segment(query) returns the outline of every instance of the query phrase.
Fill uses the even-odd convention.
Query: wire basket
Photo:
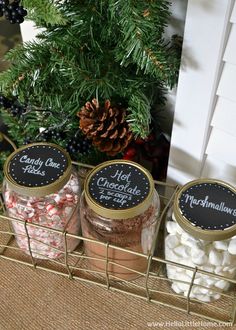
[[[158,223],[151,251],[148,255],[136,252],[107,243],[100,242],[92,239],[67,233],[66,229],[62,231],[42,226],[6,216],[6,211],[2,196],[0,202],[1,209],[0,222],[0,258],[27,266],[63,276],[72,279],[96,285],[112,291],[118,291],[145,300],[150,303],[163,305],[188,314],[202,317],[215,322],[230,325],[235,323],[236,315],[236,298],[234,289],[226,293],[215,290],[221,294],[221,299],[213,303],[199,302],[198,300],[190,298],[191,291],[194,286],[205,287],[201,285],[193,284],[197,273],[219,279],[226,280],[234,285],[236,280],[185,265],[166,260],[163,256],[163,247],[164,239],[163,231],[165,227],[165,218],[173,203],[174,196],[179,187],[160,182],[155,180],[156,187],[159,193],[162,207],[162,211],[157,222]],[[64,249],[59,251],[63,256],[59,259],[34,259],[31,246],[34,240],[29,234],[30,227],[36,227],[40,229],[60,235],[64,241]],[[173,281],[189,285],[188,293],[186,297],[173,292],[171,288],[172,280],[166,277],[166,264],[179,269],[186,269],[192,271],[192,276],[191,283],[183,281],[181,279]],[[127,267],[109,259],[109,249],[122,251],[133,256],[141,257],[147,259],[147,266],[145,272],[141,272]],[[25,229],[25,237],[28,243],[28,250],[29,254],[24,253],[16,244],[15,234],[12,228],[15,222],[21,223]],[[88,256],[83,249],[83,241],[87,241],[104,246],[106,253],[106,257],[102,258],[97,258]],[[138,275],[138,279],[132,281],[128,281],[120,278],[109,273],[109,265],[115,265]],[[77,166],[82,184],[85,173],[93,166],[83,164],[76,162],[72,162]],[[104,263],[104,270],[98,270],[90,269],[88,260],[91,259]],[[69,238],[77,239],[79,244],[77,249],[73,252],[69,251],[67,242]],[[168,199],[164,194],[167,188],[170,196]],[[50,248],[58,248],[50,246]]]

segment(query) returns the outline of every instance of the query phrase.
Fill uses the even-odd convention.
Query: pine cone
[[[125,119],[126,112],[124,108],[112,107],[109,100],[105,101],[104,107],[100,107],[98,100],[93,98],[92,102],[87,102],[78,113],[80,120],[80,128],[87,138],[91,140],[94,146],[95,146],[101,151],[106,153],[111,156],[113,156],[120,152],[124,150],[130,142],[132,138],[132,133],[129,128],[129,126]]]

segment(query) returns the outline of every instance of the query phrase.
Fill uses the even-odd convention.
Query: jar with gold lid
[[[62,232],[78,235],[80,230],[79,210],[80,186],[76,170],[72,166],[70,157],[67,152],[57,145],[49,143],[37,143],[24,146],[18,149],[11,154],[6,161],[4,167],[3,196],[8,216],[15,219],[11,221],[18,246],[27,254],[31,253],[33,257],[43,259],[49,258],[52,259],[63,256],[65,249],[65,238]],[[79,242],[76,238],[67,237],[67,251],[73,251]]]
[[[145,271],[147,267],[147,258],[140,255],[133,254],[126,251],[127,250],[133,251],[147,255],[151,252],[159,215],[160,203],[158,194],[155,189],[153,180],[149,172],[141,166],[131,161],[119,160],[114,160],[103,163],[92,170],[86,178],[85,183],[85,190],[81,197],[80,211],[82,231],[83,236],[92,240],[85,240],[84,243],[86,255],[89,256],[89,265],[91,268],[104,273],[106,268],[112,279],[121,279],[130,280],[135,278]],[[123,248],[123,251],[110,246],[107,253],[105,244],[102,245],[96,242],[110,243],[109,244]],[[106,258],[108,258],[109,262],[106,266]]]
[[[231,287],[230,282],[226,279],[233,279],[236,275],[236,191],[234,187],[227,183],[216,179],[207,179],[203,178],[189,182],[180,188],[175,195],[173,209],[171,209],[167,217],[166,225],[165,248],[165,258],[176,263],[188,266],[195,269],[204,271],[204,274],[198,271],[194,274],[193,270],[175,265],[167,264],[167,275],[171,282],[172,289],[177,293],[205,302],[210,302],[221,298],[221,293],[229,291]],[[190,283],[193,284],[190,291]]]

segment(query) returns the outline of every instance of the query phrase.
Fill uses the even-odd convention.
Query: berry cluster
[[[57,141],[65,139],[64,138],[64,136],[63,132],[59,131],[55,129],[47,129],[45,130],[40,134],[39,139],[40,141],[45,142],[53,140]]]
[[[71,156],[77,153],[77,154],[79,153],[82,155],[87,155],[91,148],[91,144],[90,140],[87,139],[80,136],[75,135],[74,137],[69,140],[67,144],[66,149]]]
[[[13,24],[17,23],[20,24],[24,21],[24,18],[27,14],[27,10],[24,9],[23,6],[20,6],[20,1],[22,0],[13,0],[10,4],[9,0],[0,0],[0,17],[4,15],[7,20],[9,20],[10,23]]]
[[[0,94],[0,107],[2,107],[6,109],[9,109],[11,113],[14,117],[20,117],[27,111],[26,106],[22,105],[20,105],[16,98],[12,100]]]
[[[166,179],[170,143],[165,134],[162,133],[157,137],[151,134],[145,139],[138,138],[131,143],[124,152],[123,159],[132,160],[136,162],[144,165],[151,173],[154,179],[162,181]]]

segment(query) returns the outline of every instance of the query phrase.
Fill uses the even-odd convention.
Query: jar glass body
[[[85,238],[89,238],[99,242],[108,243],[122,248],[140,253],[148,254],[151,250],[156,230],[160,208],[160,202],[159,197],[156,191],[154,191],[153,199],[151,204],[146,211],[139,215],[132,218],[124,219],[112,219],[104,217],[94,212],[88,205],[83,194],[81,200],[80,214],[81,220],[82,233]],[[147,265],[147,258],[121,250],[110,247],[107,250],[106,246],[95,242],[84,240],[84,246],[86,255],[90,257],[89,262],[90,269],[91,268],[104,273],[107,268],[109,275],[113,275],[113,279],[120,279],[131,280],[136,278],[140,275],[132,271],[145,272]],[[106,256],[109,260],[109,262],[106,266]],[[130,269],[123,268],[125,267]]]
[[[190,294],[190,298],[199,300],[205,302],[209,302],[217,300],[221,298],[221,292],[225,292],[229,291],[231,286],[229,281],[214,277],[214,274],[224,276],[228,278],[234,278],[236,274],[236,238],[235,236],[229,239],[220,241],[207,241],[202,239],[196,238],[189,234],[183,229],[179,225],[176,220],[171,208],[167,215],[165,237],[165,259],[171,261],[194,268],[197,268],[209,272],[209,275],[202,274],[198,272],[195,275],[193,285]],[[187,296],[193,276],[193,271],[180,267],[166,264],[167,277],[172,280],[171,288],[177,293]]]
[[[11,221],[17,244],[25,253],[30,254],[30,249],[33,257],[41,259],[53,259],[61,257],[64,254],[65,248],[69,251],[73,251],[79,243],[79,239],[68,237],[66,238],[66,248],[65,246],[65,237],[61,232],[65,231],[68,233],[78,235],[80,232],[79,205],[79,200],[81,191],[78,176],[76,171],[73,167],[72,173],[68,181],[59,191],[42,197],[37,197],[20,194],[10,187],[5,179],[3,183],[3,195],[6,208],[7,214],[11,218],[23,220],[25,222],[13,220]],[[40,226],[32,226],[29,224],[35,224]],[[54,231],[54,229],[59,230],[61,233]]]

